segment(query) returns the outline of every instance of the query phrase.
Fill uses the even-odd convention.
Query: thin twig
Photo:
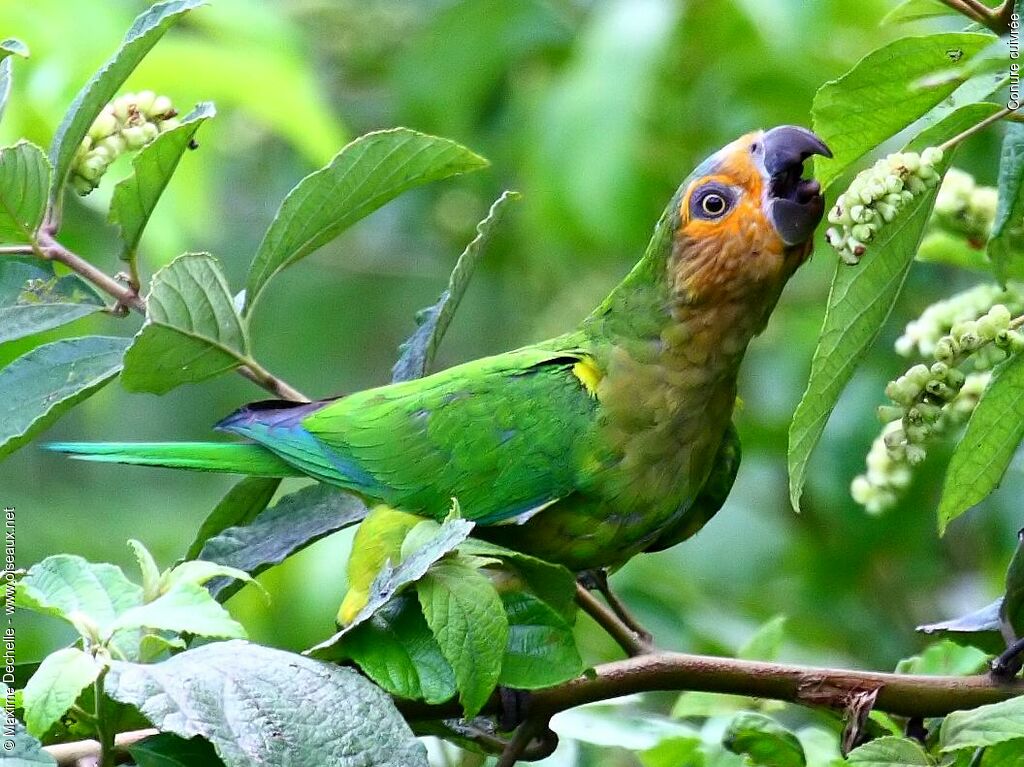
[[[98,756],[100,747],[97,740],[86,740],[49,746],[44,749],[49,755],[53,757],[59,767],[76,767],[81,762]],[[120,751],[160,732],[156,729],[145,729],[121,733],[115,737],[115,748]]]
[[[968,0],[940,0],[947,6],[957,12],[976,22],[990,27],[991,20],[987,14],[988,8],[985,13],[980,13],[973,5],[969,4]]]
[[[945,152],[957,145],[967,138],[975,134],[989,125],[1002,119],[1015,112],[1015,108],[1007,107],[993,114],[941,144],[938,148]]]
[[[31,255],[35,252],[31,245],[18,245],[16,246],[8,246],[0,247],[0,255]]]
[[[624,622],[610,609],[603,604],[588,590],[581,585],[577,583],[576,600],[582,609],[594,619],[620,646],[630,656],[636,656],[652,652],[653,645]]]

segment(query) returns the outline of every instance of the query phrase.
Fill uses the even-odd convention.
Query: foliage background
[[[638,258],[661,207],[698,159],[744,131],[784,123],[808,124],[812,92],[898,30],[877,26],[889,5],[881,0],[423,0],[216,0],[167,35],[126,86],[164,91],[182,108],[205,98],[217,102],[218,117],[200,133],[201,150],[185,158],[143,241],[143,269],[148,273],[186,249],[210,251],[220,258],[235,288],[282,195],[300,178],[328,160],[349,136],[398,124],[456,139],[493,160],[493,169],[407,194],[274,282],[253,318],[256,354],[267,367],[308,394],[323,396],[383,383],[416,309],[433,301],[476,222],[504,187],[524,193],[499,232],[441,350],[443,365],[495,352],[562,331],[583,316]],[[806,378],[835,256],[824,247],[791,283],[765,335],[752,345],[741,380],[743,460],[736,488],[724,510],[695,539],[673,550],[636,559],[612,580],[664,648],[729,654],[773,614],[789,616],[783,659],[887,669],[925,644],[912,626],[967,611],[996,597],[1021,519],[1015,500],[1024,489],[1021,473],[1013,468],[985,514],[968,514],[937,539],[934,518],[945,458],[936,450],[899,507],[880,518],[866,517],[846,491],[879,427],[873,415],[885,382],[906,366],[890,349],[903,323],[970,276],[938,265],[917,265],[881,341],[850,385],[816,454],[801,516],[788,510],[785,465],[786,429]],[[141,538],[165,565],[182,553],[197,525],[233,480],[228,477],[74,462],[29,447],[0,463],[1,501],[18,509],[18,559],[23,567],[57,550],[131,567],[125,538]],[[0,3],[0,31],[27,41],[33,58],[16,66],[15,89],[0,131],[0,142],[24,136],[45,146],[76,90],[104,59],[145,1]],[[237,376],[224,376],[156,398],[110,385],[58,423],[49,439],[204,439],[217,418],[263,393]],[[299,650],[328,635],[342,593],[347,534],[327,539],[260,578],[275,597],[269,607],[249,588],[230,603],[254,640]],[[113,235],[90,203],[69,205],[64,241],[108,270],[115,268]],[[974,138],[956,158],[983,183],[994,182],[997,134]],[[18,659],[38,658],[62,643],[52,626],[20,616]],[[581,643],[591,662],[616,656],[611,643],[581,616]],[[138,319],[89,318],[78,331],[133,333]],[[957,27],[959,21],[918,21],[922,31]],[[615,749],[603,752],[604,764],[633,763]],[[0,353],[3,364],[25,349],[10,343]]]

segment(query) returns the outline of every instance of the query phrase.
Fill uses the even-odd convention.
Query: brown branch
[[[576,592],[576,600],[580,607],[597,622],[600,627],[610,635],[629,656],[636,656],[652,652],[654,648],[650,641],[646,638],[641,636],[604,605],[587,589],[577,583]]]
[[[118,281],[64,246],[54,238],[50,227],[45,226],[37,233],[37,243],[33,246],[24,246],[28,253],[33,253],[42,258],[60,263],[79,275],[116,300],[113,313],[123,314],[129,310],[145,315],[146,301],[133,286]],[[299,402],[308,402],[309,398],[283,380],[275,376],[251,359],[237,369],[241,375],[282,399]],[[18,249],[18,253],[24,253],[24,249]]]
[[[977,0],[940,0],[943,4],[973,21],[987,27],[998,35],[1008,33],[1015,0],[1005,0],[998,8],[992,8]]]
[[[854,695],[877,690],[874,708],[899,716],[928,718],[944,716],[953,711],[994,703],[1024,694],[1024,681],[1001,682],[987,674],[963,677],[907,675],[761,662],[660,651],[597,666],[593,672],[561,685],[531,693],[527,717],[533,722],[546,721],[556,713],[586,704],[633,694],[657,691],[705,691],[769,699],[805,705],[845,709]],[[459,718],[463,714],[457,701],[436,705],[396,698],[396,707],[410,723]],[[494,694],[481,711],[483,715],[498,715],[501,711],[500,695]],[[153,730],[122,733],[117,740],[119,748],[124,739],[139,740]],[[82,743],[46,747],[51,756],[58,749],[81,749]],[[74,762],[57,761],[65,767],[70,767]]]
[[[43,749],[53,757],[59,767],[77,767],[80,763],[97,758],[100,752],[100,743],[95,740],[85,740],[75,742],[48,746]],[[158,729],[145,729],[121,733],[116,736],[114,744],[117,751],[122,751],[128,747],[148,737],[158,734]]]

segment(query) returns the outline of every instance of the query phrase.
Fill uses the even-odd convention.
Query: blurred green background
[[[441,350],[444,365],[553,335],[577,322],[627,270],[640,253],[664,203],[698,160],[744,131],[784,123],[808,124],[813,92],[899,30],[877,24],[891,4],[882,0],[332,0],[214,0],[169,33],[126,85],[167,93],[181,109],[210,98],[220,113],[199,135],[202,148],[186,157],[142,244],[145,275],[186,249],[211,251],[239,289],[249,261],[281,198],[296,181],[328,160],[346,140],[369,130],[401,125],[454,138],[492,159],[491,169],[405,195],[272,283],[254,318],[255,355],[270,369],[311,396],[327,396],[384,382],[416,309],[432,302],[491,200],[507,187],[524,193],[496,237]],[[912,627],[979,606],[995,596],[1021,520],[1018,501],[1024,482],[1015,468],[995,496],[937,538],[934,512],[946,455],[937,449],[897,510],[869,518],[847,495],[878,426],[873,414],[886,381],[908,365],[890,350],[903,324],[934,300],[979,278],[941,266],[917,265],[882,339],[847,391],[816,454],[802,515],[790,511],[786,495],[786,431],[806,378],[836,257],[823,247],[791,283],[765,334],[753,344],[743,370],[739,424],[745,454],[736,487],[724,510],[695,539],[670,551],[635,559],[612,580],[664,648],[729,654],[773,614],[789,616],[783,659],[886,669],[925,644]],[[1,502],[17,507],[19,565],[62,551],[132,567],[125,539],[140,538],[165,565],[182,553],[202,519],[233,482],[230,477],[71,462],[30,445],[0,464]],[[31,60],[15,62],[15,89],[0,131],[5,144],[23,136],[45,146],[76,91],[109,54],[145,1],[0,3],[0,36],[17,36],[31,46]],[[205,439],[217,418],[264,393],[238,376],[226,376],[161,397],[128,394],[115,382],[61,421],[46,439]],[[261,578],[274,597],[269,606],[248,588],[229,603],[255,640],[299,650],[328,635],[344,587],[345,533],[320,543]],[[85,202],[69,202],[64,241],[111,273],[117,269],[113,231],[104,219],[112,178]],[[21,617],[19,659],[35,659],[69,639],[53,622]],[[994,179],[998,137],[988,134],[970,142],[957,161],[988,184]],[[583,618],[580,640],[590,661],[616,657],[615,647]],[[139,323],[136,318],[83,320],[71,331],[131,335]],[[27,347],[0,346],[0,364]],[[956,22],[920,21],[922,32]]]

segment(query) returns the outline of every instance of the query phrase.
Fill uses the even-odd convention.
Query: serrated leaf
[[[880,22],[880,26],[884,26],[940,16],[957,15],[957,11],[944,4],[939,0],[904,0],[886,14]]]
[[[441,703],[451,698],[456,692],[454,672],[441,651],[424,618],[417,599],[409,594],[402,594],[391,600],[370,618],[345,635],[333,650],[332,660],[352,659],[368,677],[392,695],[410,699],[421,699],[429,703]]]
[[[1003,599],[1000,598],[994,602],[966,615],[944,621],[918,626],[915,631],[930,635],[944,636],[960,644],[972,645],[992,653],[999,653],[1006,647],[1001,634],[1000,612]]]
[[[280,485],[281,478],[253,477],[246,477],[233,486],[204,520],[185,555],[185,559],[189,560],[197,558],[208,540],[235,526],[244,526],[253,521],[267,506]]]
[[[158,566],[153,557],[144,544],[137,540],[129,539],[127,544],[132,550],[139,568],[142,579],[144,602],[150,602],[159,595],[161,574]]]
[[[1020,738],[1024,732],[1024,696],[1022,696],[964,711],[954,711],[945,718],[940,729],[940,745],[943,752],[967,748],[975,748],[994,745],[1006,741]]]
[[[15,451],[51,425],[67,411],[109,382],[121,370],[121,359],[130,339],[101,336],[88,336],[79,338],[65,339],[36,347],[0,370],[0,389],[4,394],[0,408],[0,457]]]
[[[501,665],[499,683],[510,688],[527,690],[538,689],[562,683],[580,675],[585,668],[575,643],[572,627],[560,615],[534,594],[520,590],[501,593],[501,602],[505,612],[508,625],[508,639]]]
[[[986,251],[1000,280],[1004,281],[1011,271],[1019,272],[1022,249],[1024,249],[1024,125],[1011,121],[1007,126],[1003,141],[999,166],[998,187],[998,205]]]
[[[860,360],[877,338],[897,299],[922,236],[939,187],[938,183],[934,188],[920,195],[877,234],[860,263],[853,267],[837,263],[807,387],[794,415],[789,434],[789,453],[790,497],[793,508],[798,510],[810,456],[842,391]],[[999,106],[991,104],[974,104],[960,109],[922,133],[910,143],[909,148],[915,151],[940,143],[997,111]],[[949,152],[939,170],[943,173],[950,160]]]
[[[103,666],[90,655],[77,648],[70,647],[56,651],[45,658],[24,689],[25,724],[29,733],[40,738],[71,708],[85,687],[93,683],[101,672]]]
[[[451,274],[448,285],[436,303],[420,311],[416,317],[417,327],[412,336],[400,346],[400,355],[392,370],[393,382],[406,381],[424,376],[429,369],[441,341],[473,275],[477,264],[504,214],[507,202],[521,198],[517,192],[505,191],[491,206],[487,215],[476,227],[477,234],[460,256]]]
[[[144,230],[164,190],[170,181],[181,159],[202,123],[215,116],[216,111],[212,103],[205,102],[200,104],[182,120],[181,125],[162,133],[154,140],[142,148],[132,159],[132,173],[117,184],[114,189],[110,205],[109,220],[120,227],[122,243],[121,259],[133,263]]]
[[[202,738],[196,737],[187,740],[171,733],[160,733],[126,747],[138,767],[219,767],[223,765],[211,744]]]
[[[18,339],[58,327],[103,309],[104,304],[91,287],[75,274],[57,277],[49,263],[20,261],[13,258],[5,258],[0,263],[0,343]]]
[[[11,72],[12,66],[11,55],[17,55],[23,57],[29,57],[28,47],[18,39],[8,38],[0,42],[0,119],[2,119],[10,93],[12,83]]]
[[[376,577],[371,587],[367,603],[351,622],[327,640],[309,649],[306,653],[314,657],[333,658],[334,647],[344,635],[368,619],[404,588],[422,579],[432,565],[454,549],[467,538],[473,527],[473,522],[459,518],[445,520],[435,537],[408,556],[396,567],[386,566]]]
[[[997,368],[971,416],[964,434],[955,449],[946,472],[938,514],[939,532],[943,533],[949,523],[989,495],[999,484],[1024,434],[1024,358],[1014,356]]]
[[[128,390],[163,394],[182,384],[199,382],[248,363],[248,339],[243,322],[235,310],[226,280],[216,259],[207,254],[184,254],[154,274],[147,302],[147,319],[125,354],[122,383]]]
[[[95,119],[106,104],[111,101],[125,80],[170,27],[189,11],[203,4],[203,0],[169,0],[153,5],[136,17],[117,51],[83,87],[76,96],[56,132],[49,156],[54,169],[50,194],[51,203],[57,204],[76,151]]]
[[[752,712],[743,712],[736,715],[730,722],[723,736],[722,743],[725,748],[734,753],[746,756],[751,764],[769,767],[804,767],[806,760],[803,749],[797,737],[786,728],[768,716]]]
[[[455,142],[402,128],[370,133],[356,139],[343,148],[328,165],[301,180],[284,200],[258,249],[251,266],[247,284],[245,313],[249,312],[270,279],[281,270],[297,262],[334,238],[351,225],[407,190],[423,184],[486,167],[486,160]]]
[[[338,667],[279,650],[236,640],[209,644],[189,650],[159,664],[141,665],[114,661],[104,687],[113,699],[136,707],[156,728],[187,738],[198,736],[210,741],[227,767],[250,767],[254,764],[318,767],[326,763],[340,767],[427,767],[426,753],[386,694],[353,670]]]
[[[847,761],[860,767],[927,767],[934,763],[919,743],[912,739],[890,736],[885,736],[871,741],[852,750],[847,756]]]
[[[41,743],[29,734],[23,724],[12,716],[13,736],[4,734],[11,746],[10,750],[4,750],[4,767],[55,767],[58,762],[43,749]]]
[[[50,175],[50,166],[43,151],[37,146],[27,141],[20,141],[13,146],[0,148],[0,243],[31,243],[45,213]]]
[[[205,542],[197,558],[236,568],[255,576],[269,567],[279,563],[292,554],[328,535],[358,522],[366,516],[368,510],[362,501],[351,495],[326,485],[312,485],[284,496],[273,506],[258,514],[250,523],[225,529]],[[224,601],[240,587],[225,579],[218,579],[208,584],[208,589],[220,601]]]
[[[787,618],[783,615],[778,615],[770,619],[760,626],[757,630],[737,652],[736,657],[740,659],[767,661],[775,660],[780,649],[785,636],[785,626]]]
[[[952,32],[920,36],[903,37],[884,45],[866,56],[844,75],[823,85],[815,95],[812,107],[813,129],[831,149],[834,159],[815,158],[815,175],[824,188],[850,165],[884,141],[901,131],[949,96],[962,82],[955,80],[927,88],[913,86],[927,75],[964,63],[995,40],[991,34]]]
[[[503,653],[508,641],[509,626],[500,598],[489,578],[479,571],[456,560],[437,561],[417,583],[417,591],[424,616],[444,656],[453,669],[461,703],[467,717],[475,716],[494,690],[501,674]]]
[[[192,634],[198,636],[224,638],[246,638],[246,631],[214,598],[206,589],[192,582],[177,582],[153,601],[126,611],[107,627],[108,636],[123,630],[146,629],[168,631],[180,634]]]
[[[900,660],[895,669],[896,673],[905,674],[948,675],[962,676],[979,673],[986,668],[989,654],[975,647],[961,645],[949,640],[932,643],[919,654]]]
[[[76,555],[61,554],[51,556],[32,566],[16,586],[16,605],[30,610],[71,621],[76,614],[85,615],[102,631],[126,611],[143,603],[143,589],[127,579],[119,567],[105,563],[93,564]]]

